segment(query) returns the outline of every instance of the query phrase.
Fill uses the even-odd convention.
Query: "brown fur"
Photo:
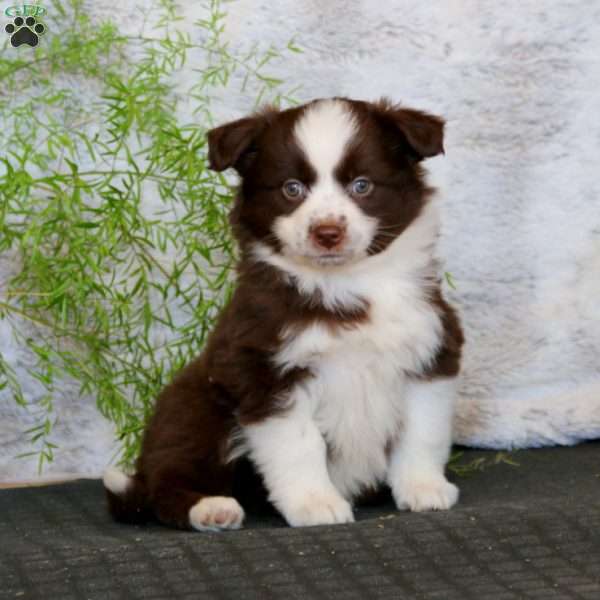
[[[437,308],[440,315],[441,315],[444,332],[442,343],[434,359],[425,371],[419,375],[420,378],[427,379],[433,379],[437,377],[452,377],[457,376],[460,370],[460,363],[462,348],[464,341],[464,336],[456,310],[445,301],[441,293],[440,282],[439,281],[433,291],[431,300]]]

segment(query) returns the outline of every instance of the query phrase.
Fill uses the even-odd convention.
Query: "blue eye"
[[[283,184],[282,191],[285,197],[292,200],[296,200],[303,199],[306,194],[306,187],[300,181],[294,180],[288,180]]]
[[[359,196],[364,196],[370,193],[372,189],[373,185],[370,180],[364,177],[360,177],[351,182],[351,194]]]

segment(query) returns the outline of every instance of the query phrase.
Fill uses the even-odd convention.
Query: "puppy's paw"
[[[458,500],[459,492],[458,487],[447,481],[443,475],[432,477],[418,477],[406,478],[397,485],[393,486],[393,493],[396,504],[399,510],[409,510],[417,512],[433,510],[446,510],[452,507]]]
[[[301,494],[280,510],[288,523],[294,527],[347,523],[353,522],[354,518],[351,505],[335,491],[309,491]]]
[[[242,508],[238,502],[233,497],[217,496],[211,496],[202,499],[195,504],[189,511],[189,521],[192,528],[202,531],[216,531],[224,529],[239,529],[245,516]]]

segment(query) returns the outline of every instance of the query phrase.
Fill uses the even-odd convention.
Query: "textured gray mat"
[[[397,513],[389,501],[357,510],[358,523],[343,526],[289,529],[276,517],[252,515],[245,530],[220,534],[177,532],[153,525],[141,528],[111,523],[105,511],[101,484],[97,481],[84,481],[49,487],[0,491],[0,598],[53,599],[200,599],[339,598],[360,600],[373,598],[482,599],[600,599],[600,442],[571,448],[522,451],[513,456],[520,465],[494,464],[458,480],[462,490],[461,504],[449,512],[421,514]],[[468,451],[461,461],[469,463],[479,457],[493,458],[495,454]]]

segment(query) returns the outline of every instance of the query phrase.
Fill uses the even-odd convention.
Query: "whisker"
[[[378,231],[376,235],[378,236],[385,237],[389,238],[394,239],[398,237],[398,234],[392,234],[380,231]]]
[[[372,243],[370,247],[375,250],[380,252],[384,251],[387,247],[377,243]]]
[[[386,230],[395,229],[399,227],[405,226],[405,223],[397,223],[399,224],[387,225],[382,225],[378,226],[378,229],[382,230]]]
[[[274,233],[270,233],[264,237],[263,240],[263,241],[268,242],[279,242],[279,240],[275,234]]]

